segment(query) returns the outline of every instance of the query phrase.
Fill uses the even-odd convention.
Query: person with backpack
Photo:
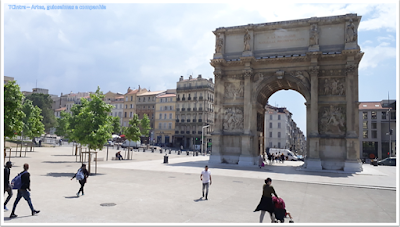
[[[4,169],[4,193],[7,192],[8,194],[8,196],[4,203],[4,210],[7,211],[8,211],[7,207],[6,206],[9,201],[13,195],[12,188],[11,188],[9,179],[10,173],[10,169],[12,166],[12,165],[11,161],[8,161]]]
[[[89,173],[86,168],[86,164],[82,164],[81,168],[79,169],[78,170],[76,174],[71,178],[71,180],[76,177],[76,178],[79,182],[81,186],[77,194],[76,194],[79,198],[79,193],[82,192],[82,197],[84,194],[84,186],[87,181],[88,176],[89,178]]]
[[[15,201],[13,207],[12,212],[9,218],[14,218],[18,216],[15,213],[16,207],[22,197],[26,200],[31,210],[31,212],[32,216],[40,212],[39,210],[35,210],[32,204],[29,191],[31,191],[30,186],[30,173],[28,172],[29,166],[26,162],[23,166],[24,170],[25,171],[21,172],[18,176],[13,179],[11,185],[13,185],[13,189],[18,189],[18,193]]]
[[[260,218],[260,223],[262,223],[266,212],[269,212],[272,224],[273,223],[275,222],[274,211],[274,205],[272,199],[272,194],[274,194],[278,199],[278,197],[273,187],[272,185],[271,187],[272,180],[271,178],[267,178],[266,180],[265,178],[265,183],[263,186],[263,193],[260,201],[257,207],[254,211],[254,212],[259,211],[261,211]]]

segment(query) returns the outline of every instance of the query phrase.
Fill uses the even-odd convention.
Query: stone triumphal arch
[[[290,89],[298,92],[306,99],[307,123],[307,155],[304,167],[310,169],[321,169],[355,171],[362,170],[359,154],[358,129],[358,65],[363,55],[357,42],[357,29],[362,17],[355,14],[327,17],[314,17],[306,19],[220,28],[215,30],[216,40],[215,54],[210,64],[214,67],[215,83],[215,123],[212,137],[213,153],[210,157],[210,161],[243,165],[255,165],[263,143],[262,136],[264,129],[264,118],[265,106],[269,97],[277,91]]]

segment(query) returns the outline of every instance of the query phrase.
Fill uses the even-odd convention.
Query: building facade
[[[147,144],[154,140],[154,127],[155,129],[154,122],[155,122],[156,98],[158,95],[165,94],[166,91],[157,91],[153,92],[147,91],[149,92],[144,92],[140,94],[137,94],[136,101],[136,112],[139,118],[139,120],[143,119],[145,113],[147,115],[150,121],[150,125],[151,129],[150,130],[149,135],[143,135],[141,138],[141,143],[143,144]]]
[[[124,104],[124,95],[117,93],[117,96],[109,103],[114,106],[113,107],[111,114],[111,115],[115,117],[119,117],[120,121],[120,125],[122,126],[123,112],[125,111],[123,110]]]
[[[122,126],[127,127],[129,126],[129,120],[133,118],[133,116],[136,112],[136,98],[137,94],[141,94],[142,93],[147,92],[147,89],[141,89],[139,85],[139,88],[134,90],[130,89],[130,86],[127,91],[128,92],[124,95],[123,114]]]
[[[175,131],[174,146],[178,147],[182,146],[186,149],[200,149],[202,138],[202,132],[204,126],[204,143],[211,147],[211,132],[213,131],[214,117],[214,108],[213,104],[214,96],[214,84],[211,78],[209,79],[202,78],[199,74],[198,77],[194,78],[190,75],[188,79],[184,79],[182,75],[177,83],[176,110],[176,118]]]
[[[66,110],[69,113],[71,113],[71,109],[73,105],[77,104],[81,104],[81,98],[85,98],[89,100],[91,92],[84,92],[72,93],[71,91],[71,93],[67,95]]]
[[[390,156],[396,156],[396,100],[384,100],[380,102],[360,102],[359,107],[359,130],[360,152],[360,157],[363,159],[371,159],[375,157],[380,160]]]
[[[155,144],[162,146],[172,147],[174,139],[175,133],[175,123],[176,121],[175,116],[176,94],[164,94],[156,97],[155,120],[154,130],[154,134]]]

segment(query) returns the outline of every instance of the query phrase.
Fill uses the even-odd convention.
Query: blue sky
[[[4,75],[14,77],[23,91],[31,91],[36,85],[40,88],[47,88],[51,94],[59,95],[63,93],[93,91],[99,86],[104,93],[109,91],[125,93],[128,87],[135,88],[139,85],[155,91],[176,87],[176,83],[182,74],[186,79],[190,74],[196,75],[201,74],[206,78],[213,78],[213,67],[209,64],[214,52],[215,37],[212,31],[219,27],[223,27],[316,17],[320,17],[356,13],[363,17],[359,29],[358,43],[365,54],[359,66],[359,101],[379,101],[387,98],[389,92],[392,99],[396,94],[396,48],[398,20],[397,18],[398,6],[394,1],[385,1],[381,4],[356,3],[314,4],[297,2],[267,3],[260,1],[242,1],[242,3],[221,3],[215,4],[201,3],[195,4],[167,3],[139,4],[135,3],[119,4],[92,2],[87,4],[107,6],[105,10],[53,10],[9,9],[8,5],[42,5],[46,7],[52,5],[85,5],[84,3],[64,4],[69,1],[42,3],[23,1],[25,3],[5,2],[2,8],[4,15]],[[301,129],[306,133],[306,116],[303,96],[294,91],[279,91],[270,98],[269,103],[273,105],[285,106],[293,113],[293,117]]]

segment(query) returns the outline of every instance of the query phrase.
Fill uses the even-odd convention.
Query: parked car
[[[302,155],[298,155],[296,156],[298,161],[304,161],[304,157]]]
[[[394,166],[396,166],[396,157],[390,157],[386,158],[382,160],[378,161],[378,165]]]
[[[134,141],[126,140],[122,143],[121,147],[124,148],[130,147],[133,148],[137,149],[141,145],[140,141]]]

